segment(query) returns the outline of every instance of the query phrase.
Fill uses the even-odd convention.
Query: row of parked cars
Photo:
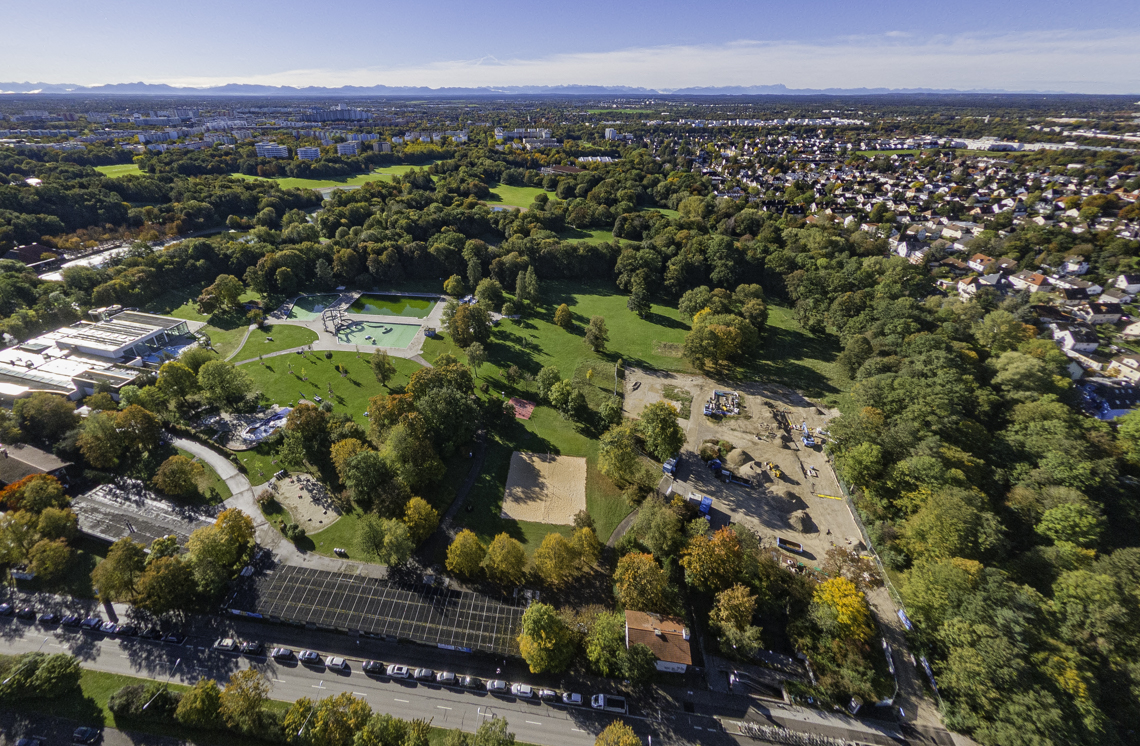
[[[505,696],[510,695],[520,699],[535,699],[572,706],[582,706],[585,700],[581,694],[567,691],[563,692],[495,679],[485,681],[472,675],[458,675],[453,672],[411,667],[398,664],[386,664],[377,660],[365,660],[362,664],[362,670],[366,675],[387,677],[392,679],[421,681],[470,690],[485,691],[493,695]],[[345,658],[338,656],[322,658],[320,654],[310,650],[295,651],[285,647],[274,647],[267,656],[282,663],[296,661],[304,665],[318,667],[323,666],[330,670],[346,672],[351,669]],[[225,652],[258,655],[264,655],[262,644],[258,642],[242,642],[232,638],[223,638],[215,642],[214,649]],[[608,695],[595,695],[590,702],[592,708],[612,712],[627,712],[624,698]]]
[[[157,627],[148,627],[141,630],[134,624],[106,621],[97,615],[86,617],[74,614],[61,615],[54,612],[45,612],[37,616],[36,610],[30,606],[17,609],[8,603],[0,603],[0,617],[13,616],[22,620],[36,622],[45,626],[57,626],[65,628],[73,628],[122,637],[137,637],[180,645],[186,640],[185,635],[177,632],[165,632]]]

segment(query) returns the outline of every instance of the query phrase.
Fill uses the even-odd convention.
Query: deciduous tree
[[[638,454],[633,425],[620,425],[611,428],[600,438],[600,448],[599,469],[607,476],[619,482],[627,482],[631,480],[636,471]]]
[[[661,462],[679,452],[685,441],[684,431],[677,422],[678,411],[672,404],[662,401],[656,401],[645,407],[638,423],[638,430],[645,441],[647,450]]]
[[[597,616],[586,637],[586,656],[594,673],[607,678],[614,678],[624,674],[625,642],[625,627],[624,616],[619,613],[602,613]]]
[[[577,654],[569,628],[553,607],[544,603],[532,603],[524,613],[521,622],[521,632],[518,638],[520,654],[527,663],[532,673],[559,672],[566,670]]]
[[[227,726],[240,732],[249,734],[259,731],[262,719],[261,710],[267,698],[269,685],[258,671],[250,668],[234,672],[220,696],[219,713]]]
[[[380,563],[392,567],[401,565],[411,557],[415,547],[407,523],[394,519],[384,519],[370,513],[360,521],[357,539],[358,546],[366,554],[377,559]]]
[[[205,470],[201,464],[180,454],[175,454],[164,461],[157,471],[153,480],[154,486],[167,495],[186,497],[197,493],[200,484],[205,476]]]
[[[370,359],[370,364],[377,381],[387,388],[390,380],[396,375],[397,369],[388,352],[376,349]]]
[[[710,538],[703,534],[693,538],[683,552],[681,563],[686,572],[686,581],[698,589],[708,592],[715,592],[726,588],[738,578],[743,566],[743,557],[738,537],[729,527],[722,527]]]
[[[446,562],[447,569],[463,578],[472,579],[477,576],[486,555],[486,548],[472,531],[465,529],[458,533],[448,548]]]
[[[408,503],[405,508],[404,522],[408,527],[411,538],[414,544],[418,545],[431,535],[439,525],[440,516],[437,510],[421,497],[413,497]]]
[[[551,587],[557,589],[564,587],[580,573],[580,556],[574,545],[561,534],[552,532],[545,536],[540,547],[535,552],[534,559],[535,569],[539,576]]]
[[[642,746],[642,740],[637,735],[631,726],[619,720],[615,720],[600,732],[596,738],[594,746]]]
[[[161,557],[148,563],[144,572],[139,576],[136,588],[135,605],[159,616],[174,612],[189,611],[195,604],[198,590],[198,586],[192,566],[176,557]]]
[[[177,721],[185,726],[202,730],[210,730],[218,727],[221,722],[220,708],[221,700],[221,690],[216,681],[208,678],[200,678],[190,690],[183,693],[175,713]]]
[[[823,629],[842,639],[858,642],[865,642],[871,639],[874,633],[869,610],[864,594],[857,589],[853,583],[845,578],[831,578],[820,584],[815,590],[812,601],[812,617]]]
[[[92,582],[104,602],[122,601],[129,600],[135,591],[136,585],[145,568],[146,554],[142,545],[134,542],[128,536],[118,540],[110,547],[104,560],[95,566],[91,574]]]
[[[651,612],[659,611],[663,607],[668,581],[665,572],[650,554],[632,552],[625,555],[618,561],[614,576],[618,599],[627,609]]]
[[[554,316],[554,323],[558,326],[564,329],[571,329],[573,322],[572,315],[568,305],[563,302],[556,310]]]
[[[527,559],[525,551],[522,544],[505,533],[500,533],[492,540],[482,564],[489,578],[495,583],[507,587],[520,585],[524,578]]]
[[[585,333],[584,342],[595,352],[603,352],[609,340],[608,331],[603,316],[592,316]]]

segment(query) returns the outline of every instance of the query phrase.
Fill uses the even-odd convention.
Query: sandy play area
[[[557,456],[545,454],[514,452],[512,457],[501,514],[502,517],[523,521],[556,524],[572,524],[575,513],[586,508],[586,458]]]
[[[326,528],[339,519],[340,515],[335,508],[326,489],[309,474],[297,473],[275,482],[275,500],[287,509],[297,523],[309,533],[315,532]]]

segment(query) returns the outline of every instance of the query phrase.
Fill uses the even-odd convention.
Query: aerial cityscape
[[[653,10],[591,3],[497,15],[449,2],[431,10],[348,1],[333,30],[317,9],[292,1],[198,8],[63,3],[49,56],[37,34],[9,34],[0,55],[0,731],[0,746],[66,743],[343,746],[894,746],[1140,745],[1140,8],[1111,0],[1097,23],[1080,6],[964,3],[955,14],[1008,21],[1001,32],[931,32],[927,23],[946,8],[889,2],[874,13],[843,4],[664,3]],[[44,7],[6,9],[9,29],[35,28]]]

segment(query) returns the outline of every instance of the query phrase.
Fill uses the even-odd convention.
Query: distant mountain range
[[[573,85],[549,86],[458,87],[376,86],[304,87],[234,84],[197,88],[138,82],[90,86],[66,84],[0,82],[0,94],[73,94],[96,95],[331,97],[417,96],[422,97],[558,95],[577,96],[620,95],[721,96],[770,95],[838,95],[850,96],[894,94],[1007,94],[1011,93],[1060,94],[1062,91],[1012,91],[985,89],[964,90],[919,88],[854,88],[792,89],[781,84],[771,85],[708,87],[691,87],[675,89],[654,89],[641,87]]]

